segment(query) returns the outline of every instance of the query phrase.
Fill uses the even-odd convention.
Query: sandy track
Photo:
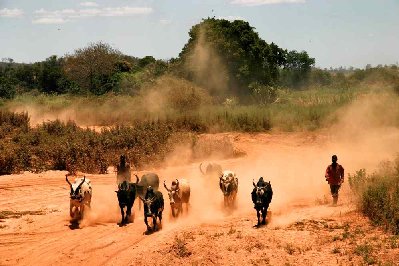
[[[197,163],[157,169],[147,169],[155,172],[168,181],[181,176],[190,180],[193,193],[190,214],[176,221],[170,219],[167,203],[162,230],[150,235],[144,235],[145,225],[135,203],[135,222],[121,228],[117,224],[120,218],[115,191],[115,175],[87,175],[93,182],[93,199],[91,212],[78,229],[72,230],[68,218],[68,187],[64,179],[65,172],[52,171],[40,174],[27,173],[0,177],[0,211],[38,211],[40,215],[25,214],[18,218],[5,218],[0,223],[0,265],[75,265],[79,263],[90,265],[144,265],[182,263],[203,265],[224,264],[285,265],[289,264],[316,265],[356,264],[363,261],[362,255],[354,255],[355,246],[368,236],[384,240],[391,237],[370,226],[367,221],[353,212],[354,207],[348,189],[343,188],[340,206],[334,208],[328,205],[328,188],[322,177],[332,151],[338,150],[347,171],[353,172],[365,161],[370,162],[364,156],[358,161],[353,159],[353,149],[340,148],[325,134],[259,134],[255,135],[237,134],[226,134],[238,148],[247,152],[245,157],[219,161],[225,169],[235,170],[240,179],[237,209],[230,213],[223,211],[221,207],[221,196],[217,186],[217,180],[205,180],[200,176]],[[258,229],[253,229],[256,219],[250,199],[252,180],[262,175],[271,180],[275,194],[272,204],[273,218],[268,226]],[[398,249],[381,248],[383,261],[399,261]],[[366,236],[357,233],[350,244],[349,239],[333,240],[345,233],[346,223],[353,232],[361,227]]]

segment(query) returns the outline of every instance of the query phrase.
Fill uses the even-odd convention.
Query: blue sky
[[[152,55],[157,58],[166,59],[177,56],[188,39],[188,31],[192,26],[208,16],[220,18],[246,20],[254,27],[261,37],[269,43],[273,42],[286,49],[305,50],[316,59],[316,67],[333,67],[346,66],[363,67],[367,64],[394,64],[399,62],[399,0],[213,0],[152,0],[148,1],[130,0],[0,0],[0,58],[10,57],[19,62],[32,62],[43,60],[53,54],[61,56],[84,46],[91,42],[104,41],[126,54],[138,56]]]

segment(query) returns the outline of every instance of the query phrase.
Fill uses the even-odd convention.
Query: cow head
[[[220,176],[220,180],[219,182],[220,188],[222,191],[224,195],[228,195],[231,192],[233,184],[234,178],[232,174],[233,173],[225,173]]]
[[[260,205],[262,204],[262,200],[265,193],[264,187],[258,187],[253,180],[254,191],[255,189],[256,199],[255,203],[256,205]]]
[[[144,205],[145,215],[145,216],[150,217],[155,215],[154,213],[153,215],[151,208],[152,210],[151,206],[152,206],[154,202],[156,197],[155,198],[155,194],[153,197],[149,198],[145,198],[145,199],[140,196],[139,195],[140,200],[142,200]]]
[[[129,193],[131,190],[132,189],[136,187],[139,179],[137,177],[136,179],[136,183],[132,184],[127,181],[126,180],[119,184],[118,187],[118,191],[115,191],[117,194],[118,199],[120,203],[127,203],[129,197]]]
[[[74,186],[75,184],[74,185],[70,183],[70,181],[68,179],[68,175],[66,175],[66,181],[70,186],[70,197],[72,200],[76,200],[81,201],[83,199],[84,195],[84,194],[81,190],[81,188],[83,184],[85,181],[85,175],[82,181],[78,186]]]
[[[166,181],[164,181],[164,186],[168,193],[169,198],[170,202],[170,205],[173,206],[176,202],[180,202],[181,201],[179,193],[180,189],[179,186],[179,182],[177,178],[176,180],[172,182],[172,185],[170,190],[166,185]]]
[[[267,193],[268,193],[271,186],[270,181],[264,183],[264,186],[257,186],[253,180],[254,191],[256,196],[255,205],[263,205],[263,203],[266,199],[267,197]]]

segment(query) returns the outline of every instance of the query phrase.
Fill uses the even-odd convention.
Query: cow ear
[[[117,193],[119,191],[114,191]]]

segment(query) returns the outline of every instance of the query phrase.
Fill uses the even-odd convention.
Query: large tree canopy
[[[211,54],[205,62],[201,62],[204,69],[213,69],[213,64],[220,63],[219,70],[215,69],[216,73],[212,73],[206,76],[218,75],[222,74],[226,76],[225,80],[229,89],[239,93],[244,93],[250,83],[257,82],[264,84],[272,84],[277,82],[279,73],[278,68],[284,64],[285,60],[285,51],[273,43],[269,44],[262,40],[249,23],[241,20],[230,21],[222,19],[209,18],[204,20],[200,23],[192,27],[189,33],[190,38],[179,55],[185,66],[197,63],[206,56],[206,53]],[[186,67],[186,75],[195,81],[198,69],[191,67]]]
[[[291,71],[304,75],[310,71],[310,66],[314,64],[314,59],[308,57],[307,52],[297,53],[296,51],[288,52],[273,43],[269,44],[263,40],[249,23],[241,20],[230,21],[223,19],[207,18],[200,23],[192,27],[189,33],[190,38],[182,50],[179,56],[179,65],[182,69],[181,72],[188,78],[211,90],[211,92],[217,92],[219,87],[225,87],[225,89],[237,94],[242,95],[250,93],[248,89],[249,85],[254,82],[265,85],[275,85],[280,82],[280,75],[281,69],[285,69],[285,74]]]
[[[113,75],[117,72],[118,63],[122,56],[120,52],[114,49],[110,45],[100,42],[98,43],[90,44],[89,46],[82,49],[77,49],[74,54],[65,56],[64,69],[65,73],[68,78],[80,86],[82,89],[97,95],[110,91],[114,85]]]

